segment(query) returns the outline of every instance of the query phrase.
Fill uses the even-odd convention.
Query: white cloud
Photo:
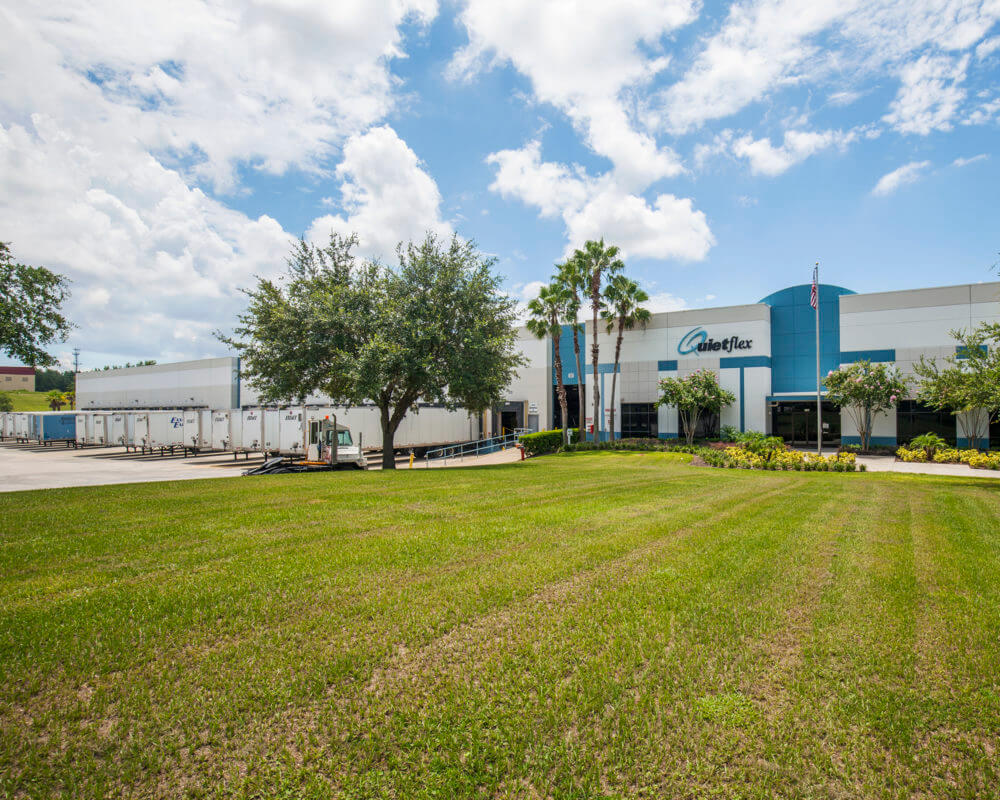
[[[967,158],[963,157],[956,158],[953,162],[953,166],[962,167],[975,163],[986,160],[989,158],[988,154],[979,154],[975,156]]]
[[[715,242],[703,212],[694,210],[691,200],[678,198],[671,194],[659,194],[651,205],[642,197],[625,191],[615,183],[612,174],[593,179],[580,168],[542,161],[539,142],[530,142],[522,149],[496,152],[486,160],[497,167],[496,177],[490,188],[507,198],[513,198],[538,208],[543,216],[560,216],[566,227],[566,251],[570,252],[588,239],[604,238],[622,248],[623,252],[631,256],[669,259],[702,260]]]
[[[258,169],[277,174],[292,167],[321,174],[344,141],[383,116],[393,105],[394,82],[387,61],[401,53],[400,25],[407,19],[429,20],[437,8],[432,0],[347,0],[338,3],[261,1],[253,4],[191,0],[159,5],[71,0],[57,5],[20,2],[5,3],[0,14],[6,39],[19,45],[0,49],[0,217],[20,259],[62,271],[73,280],[68,315],[79,327],[71,342],[90,352],[172,360],[220,353],[213,329],[229,327],[246,302],[237,288],[282,270],[292,238],[267,214],[253,219],[224,205],[192,184],[200,178],[221,189],[235,189],[238,169]]]
[[[843,0],[834,3],[811,0],[747,0],[733,4],[720,30],[705,39],[693,63],[678,82],[659,93],[649,117],[652,125],[678,133],[693,130],[706,122],[731,115],[789,85],[849,80],[852,84],[864,75],[883,75],[887,66],[897,71],[906,70],[908,61],[930,49],[940,54],[970,49],[1000,17],[1000,5],[993,0],[972,3],[967,0]],[[845,102],[856,100],[856,92],[839,88],[830,101]]]
[[[66,112],[92,120],[110,115],[150,152],[179,154],[196,175],[227,191],[236,188],[234,171],[241,163],[275,174],[293,167],[319,172],[339,141],[382,118],[393,105],[388,59],[400,54],[400,24],[409,17],[427,21],[436,13],[436,0],[344,0],[335,4],[314,0],[264,0],[252,4],[185,0],[164,4],[122,4],[113,0],[68,0],[57,5],[21,1],[6,5],[0,16],[9,41],[18,40],[21,46],[0,52],[0,75],[5,75],[3,102],[15,115],[28,111],[50,113],[58,119]]]
[[[582,206],[591,192],[593,182],[580,167],[541,161],[541,143],[535,140],[518,149],[500,151],[489,155],[486,162],[497,167],[495,178],[489,188],[506,198],[516,198],[529,205],[537,206],[542,217],[554,217],[560,215],[564,209]]]
[[[902,68],[901,73],[902,85],[884,120],[900,132],[925,135],[935,130],[949,130],[966,93],[958,84],[965,80],[968,56],[956,59],[940,56],[924,56]]]
[[[639,196],[626,194],[611,188],[597,192],[583,208],[565,212],[568,241],[578,246],[586,240],[602,238],[618,245],[626,256],[693,261],[703,260],[715,241],[703,212],[695,210],[690,199],[677,197],[671,194],[659,194],[651,205]]]
[[[269,216],[252,220],[186,185],[179,175],[133,145],[116,151],[101,150],[96,142],[78,137],[51,119],[36,114],[30,126],[0,127],[0,209],[19,258],[64,272],[72,279],[68,316],[81,327],[75,340],[84,350],[165,359],[217,354],[221,347],[212,336],[213,329],[230,325],[245,302],[237,287],[249,284],[255,274],[271,274],[281,269],[292,238]]]
[[[846,106],[854,103],[863,96],[863,92],[854,90],[842,90],[832,93],[828,98],[828,103],[835,106]]]
[[[652,313],[657,313],[677,311],[683,310],[689,307],[685,300],[668,292],[660,292],[658,293],[651,293],[649,300],[642,305]]]
[[[721,30],[707,40],[694,63],[681,80],[669,88],[662,96],[664,121],[667,128],[677,133],[688,131],[707,121],[731,115],[750,103],[760,99],[776,85],[799,80],[794,70],[816,54],[816,48],[807,40],[845,14],[852,3],[828,3],[809,0],[762,0],[734,4]]]
[[[731,146],[733,154],[749,161],[751,173],[772,176],[780,174],[817,152],[832,147],[843,149],[857,137],[855,132],[832,131],[816,132],[791,130],[785,132],[781,147],[774,147],[767,138],[755,140],[748,134],[733,141]]]
[[[994,36],[981,42],[976,48],[976,56],[980,61],[985,59],[1000,48],[1000,36]]]
[[[658,145],[651,136],[635,128],[624,95],[627,90],[642,86],[668,64],[668,58],[656,54],[661,36],[694,20],[697,8],[692,0],[623,0],[617,3],[539,3],[534,0],[511,0],[502,4],[489,0],[468,0],[460,16],[469,36],[469,44],[456,53],[448,72],[453,78],[468,78],[494,63],[507,62],[531,80],[535,97],[562,110],[585,135],[588,147],[613,162],[620,184],[641,188],[662,177],[676,175],[683,169],[674,151]]]
[[[416,153],[387,125],[374,128],[363,134],[351,138],[344,147],[344,158],[335,171],[342,180],[341,192],[346,215],[325,215],[314,220],[308,232],[308,238],[324,243],[332,230],[344,235],[358,234],[360,255],[390,259],[400,241],[421,240],[428,230],[445,237],[452,233],[451,226],[440,218],[441,196],[435,181],[422,167]]]
[[[966,118],[962,120],[962,125],[974,125],[985,124],[996,119],[1000,119],[1000,98],[989,100],[981,103],[968,114]]]
[[[931,166],[931,162],[927,161],[920,162],[910,162],[892,171],[881,177],[873,189],[872,194],[878,196],[886,196],[892,193],[902,186],[913,183],[919,179],[924,171]]]

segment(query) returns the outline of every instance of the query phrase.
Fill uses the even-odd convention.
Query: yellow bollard
[[[411,451],[409,459],[409,468],[411,469],[413,468],[414,458],[414,454],[412,450]]]

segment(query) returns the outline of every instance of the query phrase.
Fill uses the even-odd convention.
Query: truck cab
[[[367,461],[359,445],[354,443],[349,428],[328,419],[310,421],[310,442],[307,452],[307,460],[321,462],[332,466],[347,465],[362,469],[367,469]]]

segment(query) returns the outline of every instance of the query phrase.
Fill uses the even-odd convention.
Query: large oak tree
[[[53,343],[65,341],[72,327],[61,312],[61,306],[69,294],[66,278],[43,267],[30,266],[15,262],[8,244],[0,241],[0,352],[31,366],[49,366],[57,360],[45,350]]]
[[[333,235],[325,248],[298,241],[293,250],[286,275],[279,281],[260,279],[256,287],[246,291],[250,302],[232,337],[219,336],[240,353],[245,371],[265,402],[296,402],[317,391],[329,396],[335,403],[353,405],[371,402],[379,409],[383,438],[383,468],[394,469],[394,435],[403,419],[419,402],[440,403],[478,413],[498,405],[522,360],[515,347],[516,303],[501,291],[500,278],[492,271],[496,260],[483,256],[473,244],[454,237],[445,243],[430,233],[422,242],[398,246],[396,267],[354,259],[357,238]]]

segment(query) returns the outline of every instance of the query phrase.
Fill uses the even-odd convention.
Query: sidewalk
[[[897,461],[893,456],[857,456],[857,464],[864,464],[869,472],[889,472],[966,477],[1000,478],[1000,471],[981,469],[973,469],[965,464],[922,463]]]

